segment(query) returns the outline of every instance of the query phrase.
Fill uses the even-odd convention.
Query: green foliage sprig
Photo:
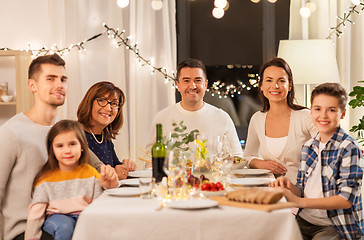
[[[349,102],[349,105],[354,109],[357,107],[363,107],[364,105],[364,87],[360,86],[354,86],[353,89],[353,91],[349,93],[349,96],[354,98]],[[363,117],[359,120],[359,124],[357,125],[351,126],[353,127],[349,130],[352,132],[357,132],[364,131],[364,116],[361,116]],[[364,139],[362,135],[361,137],[359,137],[358,141],[364,145]],[[358,81],[363,83],[364,83],[364,81]]]
[[[184,123],[185,122],[181,121],[178,123],[174,122],[172,123],[173,129],[173,131],[170,137],[170,138],[172,138],[167,140],[164,136],[164,142],[166,143],[167,149],[171,149],[178,148],[184,152],[188,152],[189,148],[188,144],[194,141],[199,133],[199,130],[195,129],[191,131],[188,133],[186,132],[187,128],[184,124]]]

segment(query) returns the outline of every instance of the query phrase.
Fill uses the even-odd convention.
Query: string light
[[[226,98],[229,96],[233,98],[234,97],[241,94],[242,92],[251,90],[253,88],[257,88],[258,86],[259,77],[258,74],[254,74],[250,73],[249,75],[248,73],[248,79],[249,85],[247,85],[240,80],[237,80],[236,83],[232,84],[228,84],[219,80],[216,81],[212,83],[211,87],[209,87],[206,91],[211,93],[211,96],[215,96],[215,95],[221,99],[222,97]],[[239,66],[239,68],[250,68],[253,66],[249,65],[242,65],[244,66]],[[229,66],[228,64],[227,68],[232,69],[230,64]]]
[[[354,24],[354,23],[350,18],[353,13],[360,15],[360,12],[358,11],[363,11],[364,9],[364,3],[360,3],[360,1],[356,6],[353,0],[354,6],[350,6],[348,7],[348,11],[344,12],[344,16],[343,17],[337,16],[337,18],[339,21],[339,22],[336,27],[332,27],[330,28],[330,32],[327,38],[327,39],[331,39],[331,36],[335,33],[338,38],[340,38],[343,33],[343,32],[341,29],[342,27],[346,27],[346,24],[351,23],[349,24]],[[362,9],[357,9],[360,8]]]
[[[164,76],[164,82],[167,83],[176,79],[174,71],[170,76],[165,67],[155,67],[150,60],[148,60],[141,56],[138,47],[138,43],[132,44],[131,41],[132,37],[130,36],[124,38],[125,30],[114,29],[109,27],[105,24],[102,25],[106,28],[106,31],[95,35],[88,39],[78,43],[69,45],[70,47],[60,48],[55,44],[50,48],[44,46],[39,49],[32,49],[29,42],[25,51],[30,52],[36,57],[40,55],[46,55],[52,52],[58,53],[59,55],[64,56],[68,54],[71,50],[75,49],[81,52],[86,51],[85,44],[106,34],[108,38],[111,39],[116,48],[123,46],[134,53],[138,61],[141,66],[149,66],[151,70],[151,74],[158,72]],[[258,87],[258,76],[254,74],[248,74],[250,87],[240,81],[228,87],[220,81],[215,82],[206,90],[212,93],[212,96],[217,95],[221,98],[224,96],[229,96],[233,97],[242,94],[243,91],[249,91],[250,89]],[[332,31],[328,37],[329,39],[333,33],[336,33],[339,37],[342,33],[340,29],[341,26],[346,26],[345,23],[354,23],[349,18],[353,13],[358,14],[364,10],[364,3],[359,4],[349,8],[350,10],[344,14],[344,17],[336,17],[342,21],[335,27],[330,28]],[[252,68],[251,64],[238,67],[247,68]],[[11,49],[3,46],[0,50],[6,51]],[[228,65],[227,68],[233,68],[235,65]],[[359,6],[362,8],[358,10]]]
[[[134,44],[131,43],[132,36],[129,36],[124,38],[123,35],[125,32],[125,30],[120,31],[119,29],[116,29],[109,27],[104,23],[103,25],[106,29],[106,32],[108,36],[108,38],[111,38],[116,41],[116,46],[123,46],[128,50],[132,51],[135,55],[138,61],[141,65],[142,66],[149,66],[152,75],[156,72],[158,72],[164,76],[165,82],[167,84],[170,80],[171,81],[175,82],[175,78],[174,73],[172,76],[168,74],[166,68],[164,67],[155,67],[153,63],[155,59],[152,59],[148,60],[141,56],[137,44],[137,42]]]

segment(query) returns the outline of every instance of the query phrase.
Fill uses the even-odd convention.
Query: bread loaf
[[[276,203],[282,198],[283,194],[283,193],[278,190],[274,189],[260,188],[256,187],[253,187],[249,188],[243,188],[232,191],[226,194],[226,197],[230,200],[234,201],[250,203],[265,204],[271,204]]]

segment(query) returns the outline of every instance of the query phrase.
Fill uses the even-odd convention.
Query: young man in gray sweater
[[[34,178],[37,173],[47,160],[46,137],[49,130],[56,121],[57,108],[64,104],[67,87],[67,78],[64,60],[54,53],[53,55],[41,56],[33,60],[29,67],[27,84],[34,96],[34,106],[27,112],[22,112],[16,115],[0,126],[0,235],[0,239],[8,240],[13,239],[24,239],[24,234],[29,206],[31,202],[31,191]]]

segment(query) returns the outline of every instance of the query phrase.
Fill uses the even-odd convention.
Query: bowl
[[[13,100],[14,96],[10,95],[2,95],[2,97],[1,97],[4,102],[11,102]]]

